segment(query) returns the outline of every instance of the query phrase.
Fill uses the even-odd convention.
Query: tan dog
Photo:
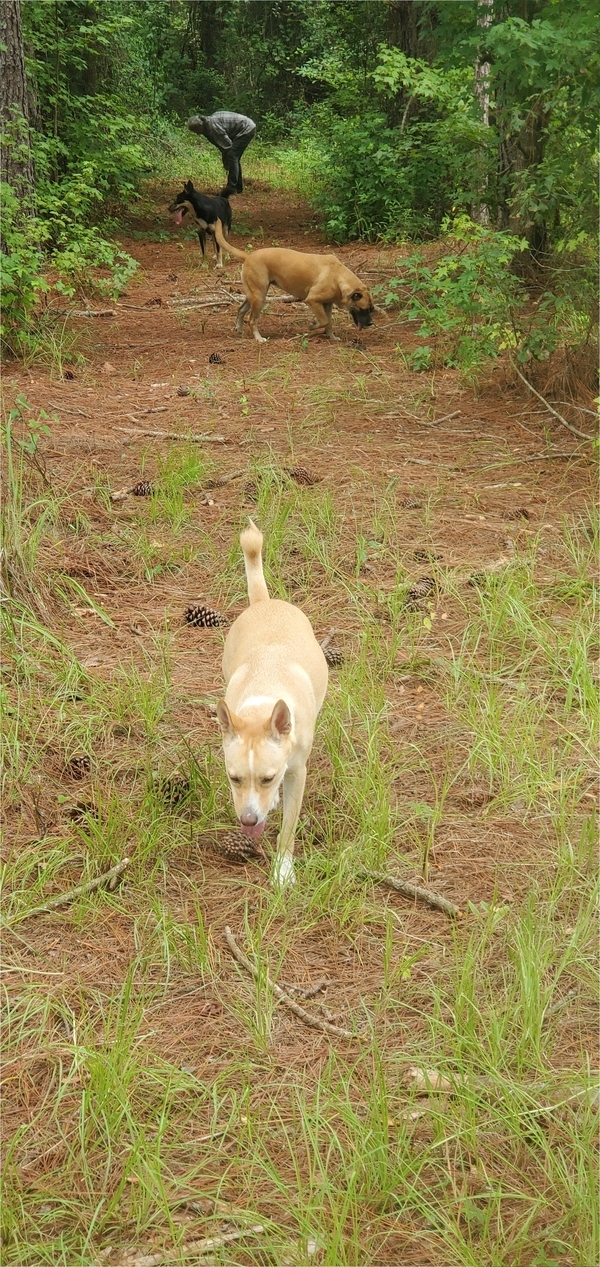
[[[310,254],[282,248],[265,248],[247,254],[232,246],[223,235],[221,223],[217,221],[214,231],[217,244],[243,263],[241,279],[246,298],[238,312],[236,331],[242,334],[244,316],[250,310],[250,323],[255,339],[260,342],[266,341],[258,330],[257,321],[264,306],[270,285],[275,285],[308,305],[315,317],[311,334],[322,334],[329,338],[333,338],[331,316],[333,306],[348,310],[355,324],[360,328],[372,325],[373,300],[370,293],[361,281],[332,254],[324,255]]]
[[[222,730],[226,768],[241,829],[246,835],[256,838],[262,835],[267,815],[276,804],[283,784],[283,817],[274,869],[276,884],[294,883],[294,840],[304,792],[306,765],[313,743],[315,723],[327,689],[329,670],[308,618],[296,607],[284,601],[270,599],[264,578],[261,555],[263,536],[251,520],[250,527],[241,534],[250,606],[234,621],[226,640],[222,663],[227,686],[226,697],[217,704],[217,717]]]

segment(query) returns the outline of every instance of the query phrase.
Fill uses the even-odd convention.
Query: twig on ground
[[[599,414],[598,410],[594,411],[582,406],[577,405],[573,402],[566,402],[560,401],[559,404],[572,408],[580,412],[585,413],[593,417],[597,420],[599,419]]]
[[[116,426],[114,429],[120,432],[131,434],[137,434],[141,436],[148,436],[171,439],[184,442],[211,443],[226,443],[226,437],[222,435],[199,433],[181,433],[168,431],[150,430],[141,427],[137,428],[127,428]]]
[[[321,649],[324,650],[327,648],[335,636],[337,632],[336,628],[332,627],[329,631],[325,638],[322,639],[320,643]]]
[[[440,910],[451,918],[458,919],[463,918],[464,912],[451,901],[434,891],[382,873],[367,870],[360,873],[361,877],[365,877],[392,888],[410,899],[422,901],[433,908]]]
[[[326,979],[321,979],[312,986],[306,988],[290,983],[283,983],[284,989],[295,992],[305,999],[313,998],[319,993],[333,983]]]
[[[205,489],[215,489],[223,487],[246,474],[246,469],[240,469],[223,476],[216,476],[206,482]]]
[[[81,318],[106,317],[115,317],[117,314],[115,309],[108,309],[96,310],[88,309],[86,310],[72,310],[59,314],[71,317]]]
[[[70,408],[65,406],[65,405],[53,403],[49,403],[47,407],[50,409],[55,409],[64,413],[77,414],[89,419],[91,415],[79,408]]]
[[[416,419],[418,425],[426,427],[433,427],[452,419],[460,415],[462,411],[460,409],[436,419],[429,421],[425,421],[420,419]]]
[[[551,414],[556,417],[563,426],[578,437],[589,442],[593,442],[594,437],[581,431],[565,420],[563,416],[537,391],[521,372],[511,358],[511,362],[512,367],[522,381],[528,388],[541,402]]]
[[[303,1008],[287,995],[283,989],[270,979],[267,973],[265,980],[267,984],[278,998],[297,1016],[306,1024],[312,1027],[332,1033],[339,1037],[350,1039],[355,1039],[360,1036],[347,1030],[329,1023],[313,1015]],[[230,950],[233,956],[242,967],[255,979],[259,980],[259,973],[257,969],[240,949],[237,944],[230,928],[225,926],[225,937]]]
[[[116,865],[98,877],[84,883],[71,890],[48,899],[43,903],[23,913],[8,921],[8,926],[39,914],[45,913],[70,903],[82,895],[92,892],[106,883],[110,888],[113,882],[117,879],[130,863],[130,858],[126,857]]]
[[[258,1235],[264,1233],[264,1225],[255,1224],[246,1229],[240,1229],[235,1231],[184,1243],[173,1250],[164,1250],[149,1254],[127,1254],[116,1267],[160,1267],[164,1264],[179,1262],[182,1257],[204,1256],[214,1250],[228,1243],[242,1238],[251,1234]]]

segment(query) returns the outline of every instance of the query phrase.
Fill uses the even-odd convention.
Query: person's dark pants
[[[243,183],[240,159],[245,150],[255,135],[256,128],[254,131],[242,139],[233,143],[230,149],[221,152],[222,161],[227,174],[227,185],[223,193],[228,195],[243,192]]]

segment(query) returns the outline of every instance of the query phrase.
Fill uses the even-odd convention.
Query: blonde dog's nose
[[[258,815],[255,813],[249,811],[245,811],[240,817],[240,822],[243,826],[247,826],[251,827],[255,826],[258,822]]]

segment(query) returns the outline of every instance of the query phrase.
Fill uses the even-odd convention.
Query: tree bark
[[[419,34],[418,21],[422,7],[417,0],[387,0],[388,6],[388,35],[390,42],[398,47],[408,56],[417,59],[419,50],[418,43]]]
[[[29,100],[25,69],[20,0],[1,0],[0,7],[0,71],[1,77],[0,100],[0,117],[2,133],[2,146],[0,168],[2,179],[9,183],[19,198],[23,200],[24,210],[33,206],[34,176],[29,134]]]
[[[475,64],[475,78],[474,91],[480,110],[481,119],[485,127],[490,127],[490,63],[486,61],[481,61],[478,54]],[[479,193],[479,199],[472,209],[473,219],[483,225],[488,225],[490,218],[489,208],[487,203],[488,189],[488,176],[484,173],[481,178]],[[493,0],[478,0],[477,26],[483,31],[487,30],[492,24],[493,14]],[[486,155],[482,154],[482,167],[486,162]]]

